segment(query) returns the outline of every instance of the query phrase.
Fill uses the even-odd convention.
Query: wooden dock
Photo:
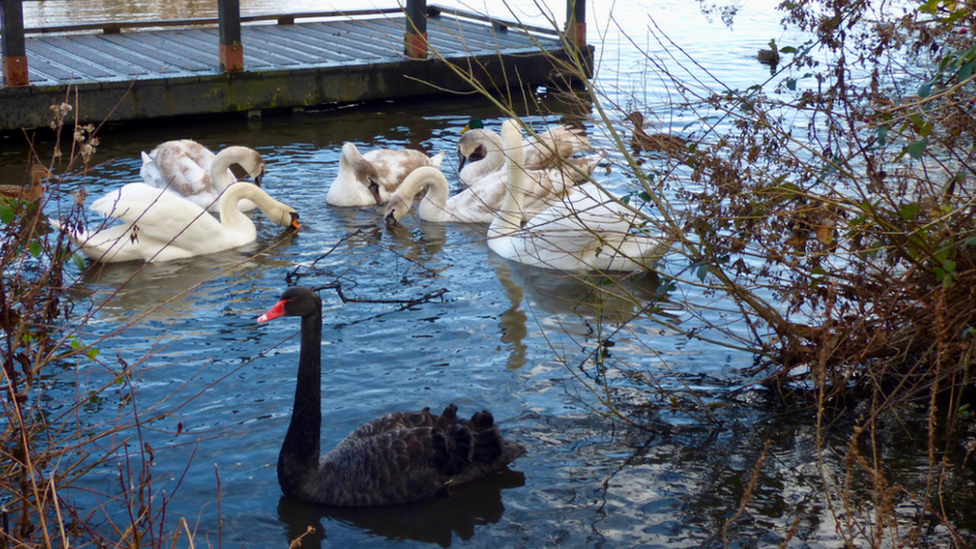
[[[0,90],[0,131],[49,126],[52,120],[52,106],[66,101],[74,107],[79,123],[240,112],[256,114],[265,109],[303,108],[318,105],[425,96],[438,93],[469,92],[474,88],[463,75],[470,74],[489,92],[515,86],[566,85],[565,76],[555,69],[554,62],[580,55],[590,67],[594,50],[577,40],[577,24],[567,25],[573,36],[551,29],[528,27],[422,2],[408,2],[408,9],[372,10],[349,13],[307,13],[241,17],[239,13],[214,19],[110,23],[27,29],[18,45],[8,26],[10,5],[21,0],[0,0],[4,10],[3,53],[4,85]],[[234,8],[237,0],[220,0]],[[25,55],[15,55],[20,44]]]

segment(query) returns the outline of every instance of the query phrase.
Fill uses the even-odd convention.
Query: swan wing
[[[485,175],[478,180],[476,185],[468,187],[448,200],[445,209],[460,221],[482,223],[490,223],[504,202],[508,177],[508,170],[500,170]],[[567,193],[575,182],[563,172],[553,169],[551,170],[527,170],[529,187],[525,192],[522,205],[522,214],[526,219],[530,219],[559,201],[558,196]]]
[[[428,166],[440,169],[440,167],[445,157],[444,151],[442,151],[433,156],[429,157],[428,162]]]
[[[551,230],[558,227],[559,232],[568,236],[577,231],[582,233],[625,234],[629,232],[638,218],[637,214],[613,201],[613,198],[593,185],[587,184],[578,187],[576,192],[570,194],[541,213],[526,226],[526,230]],[[577,236],[581,241],[587,238],[584,234]]]
[[[297,488],[310,492],[299,498],[325,504],[341,506],[369,506],[401,503],[429,497],[442,490],[448,477],[439,472],[435,460],[439,449],[447,448],[446,438],[441,430],[430,427],[387,430],[368,438],[346,438],[322,459],[322,469],[328,473],[317,483],[308,483]]]
[[[450,197],[445,204],[444,209],[445,215],[439,221],[474,223],[490,223],[494,218],[504,199],[505,193],[505,185],[504,180],[497,180],[490,184],[484,184],[476,188],[470,187],[457,194]],[[423,201],[429,201],[426,196]]]
[[[179,194],[186,196],[190,196],[203,193],[213,193],[213,188],[210,174],[190,158],[185,156],[180,157],[172,168],[174,175],[170,187]]]
[[[216,155],[206,147],[195,141],[188,139],[178,141],[187,158],[191,160],[206,171],[209,171],[211,165]]]
[[[140,176],[145,183],[152,186],[160,188],[164,188],[166,185],[165,181],[154,159],[155,150],[150,154],[141,151],[142,165],[140,169]]]
[[[404,413],[385,416],[359,428],[322,459],[323,477],[310,495],[312,500],[333,505],[379,505],[408,502],[430,496],[449,486],[499,470],[526,451],[522,446],[504,441],[489,412],[479,412],[469,420],[458,420],[455,407],[452,403],[440,416],[431,414],[426,409],[418,414]]]
[[[148,183],[161,188],[167,187],[178,194],[185,196],[191,196],[205,192],[212,192],[212,185],[209,170],[213,155],[204,147],[190,140],[164,142],[159,145],[148,156],[152,159],[153,171],[157,174],[150,183],[144,175],[143,179]],[[144,168],[147,160],[144,158]],[[209,154],[209,158],[202,150]]]
[[[445,425],[440,416],[430,413],[428,407],[420,412],[403,412],[393,413],[383,416],[361,426],[348,435],[347,439],[368,439],[389,431],[397,431],[403,429],[412,429],[420,427],[433,427]]]
[[[375,167],[378,177],[377,183],[381,185],[386,192],[392,195],[407,176],[417,168],[430,165],[431,160],[424,152],[410,149],[378,149],[366,153],[363,157]]]
[[[190,233],[216,235],[221,234],[224,228],[217,220],[198,205],[174,194],[142,183],[131,183],[96,200],[91,206],[92,210],[106,217],[113,217],[138,226],[140,238],[148,238],[167,243],[177,237],[189,236]]]
[[[571,254],[577,257],[593,253],[599,255],[601,250],[618,246],[631,234],[637,218],[636,214],[612,201],[594,186],[585,184],[578,190],[570,194],[532,218],[525,226],[521,234],[530,242],[536,251],[560,254]]]
[[[524,165],[528,168],[546,168],[556,166],[559,158],[568,159],[575,153],[593,149],[588,140],[583,134],[582,130],[564,126],[556,126],[538,134],[537,137],[528,137],[523,140],[523,149],[525,153]]]

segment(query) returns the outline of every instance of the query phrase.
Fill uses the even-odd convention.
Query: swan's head
[[[299,213],[289,206],[279,203],[281,207],[273,208],[271,212],[265,212],[272,221],[281,226],[294,228],[296,230],[300,228],[299,217]]]
[[[458,143],[457,150],[459,158],[459,163],[458,170],[462,170],[466,162],[473,162],[481,160],[487,156],[487,149],[485,145],[479,141],[477,133],[470,133],[462,136]]]
[[[321,300],[317,294],[311,289],[304,287],[293,287],[284,291],[280,296],[276,304],[267,312],[259,317],[257,321],[261,323],[269,321],[282,316],[299,316],[303,317],[317,315],[321,315]]]
[[[340,156],[340,175],[344,169],[351,169],[355,179],[367,188],[373,197],[377,205],[382,205],[383,201],[380,192],[379,182],[380,180],[379,172],[373,164],[364,158],[355,145],[350,142],[346,142],[343,146]]]
[[[384,211],[384,218],[387,225],[392,226],[397,225],[399,220],[406,216],[409,213],[412,202],[408,203],[405,199],[398,194],[395,194],[387,204]]]
[[[383,204],[382,195],[381,197],[379,184],[374,180],[372,176],[366,176],[366,184],[367,188],[371,194],[375,201],[378,206]]]
[[[280,226],[300,229],[299,219],[299,215],[297,211],[288,205],[269,199],[272,203],[266,203],[263,201],[257,202],[258,206],[269,219]]]
[[[384,211],[384,216],[388,225],[395,225],[399,220],[408,215],[417,197],[422,195],[426,188],[428,200],[434,194],[442,195],[441,201],[445,199],[449,190],[448,183],[443,173],[437,168],[429,166],[424,166],[415,169],[406,177],[388,203]]]
[[[301,228],[298,222],[299,216],[295,209],[270,197],[267,193],[257,186],[242,182],[236,182],[223,192],[220,198],[220,212],[222,221],[225,217],[235,215],[230,212],[239,212],[237,205],[240,200],[249,199],[261,210],[268,219],[277,224],[284,227]]]
[[[344,162],[352,164],[362,159],[362,155],[354,143],[348,142],[342,146],[340,157],[340,162]]]

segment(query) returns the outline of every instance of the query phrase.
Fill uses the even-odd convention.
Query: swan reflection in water
[[[522,342],[528,333],[528,308],[543,312],[563,329],[567,327],[565,320],[584,319],[587,333],[578,334],[585,337],[590,335],[589,320],[619,323],[629,322],[644,306],[657,299],[657,290],[660,280],[656,273],[636,275],[613,275],[609,278],[602,275],[584,275],[565,273],[527,266],[504,258],[489,250],[487,258],[512,305],[500,315],[501,341],[510,345],[508,369],[519,369],[524,365],[527,346]],[[612,280],[612,284],[604,284],[604,280]],[[523,306],[527,294],[528,302]]]
[[[644,307],[658,299],[657,290],[661,279],[653,272],[635,275],[617,273],[605,276],[566,273],[527,266],[504,258],[488,249],[484,243],[486,225],[446,224],[419,221],[415,224],[401,224],[386,228],[395,240],[394,251],[419,265],[429,266],[431,260],[443,251],[447,230],[461,231],[463,241],[478,242],[511,304],[499,317],[500,341],[508,346],[510,352],[507,362],[507,369],[516,370],[525,365],[527,346],[523,341],[528,335],[529,311],[544,312],[564,329],[570,323],[564,321],[584,319],[585,333],[577,334],[583,337],[593,335],[590,321],[628,323]]]
[[[229,293],[231,303],[239,301],[233,297],[235,285],[260,282],[268,268],[286,268],[292,263],[279,257],[282,246],[286,247],[296,236],[293,232],[281,233],[275,242],[252,243],[235,249],[208,255],[160,263],[129,262],[112,264],[90,263],[82,275],[85,287],[96,292],[94,302],[98,317],[117,323],[131,322],[140,316],[143,321],[170,322],[213,309],[212,299],[226,304]],[[272,245],[277,245],[271,252],[262,254],[255,253]],[[254,291],[253,286],[241,287],[242,292],[250,293]],[[245,294],[240,300],[246,305],[248,299]]]
[[[378,507],[348,508],[317,506],[282,497],[278,506],[278,518],[285,526],[286,539],[282,546],[286,546],[306,532],[309,525],[316,530],[301,539],[301,548],[321,549],[323,539],[330,538],[332,546],[350,546],[355,540],[342,540],[338,525],[330,525],[330,522],[349,526],[371,535],[397,541],[410,540],[437,544],[445,548],[450,547],[455,536],[465,542],[476,534],[476,526],[499,523],[505,510],[502,500],[502,490],[524,486],[525,479],[522,473],[506,469],[490,476],[460,485],[452,489],[450,495],[431,498],[407,504]]]

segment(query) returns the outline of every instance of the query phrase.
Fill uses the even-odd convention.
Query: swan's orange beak
[[[298,230],[302,227],[299,223],[299,214],[296,212],[292,212],[291,215],[291,220],[290,227],[294,228],[294,229]]]
[[[258,323],[266,322],[284,315],[284,307],[287,301],[288,300],[280,300],[267,312],[259,317],[257,320]]]

